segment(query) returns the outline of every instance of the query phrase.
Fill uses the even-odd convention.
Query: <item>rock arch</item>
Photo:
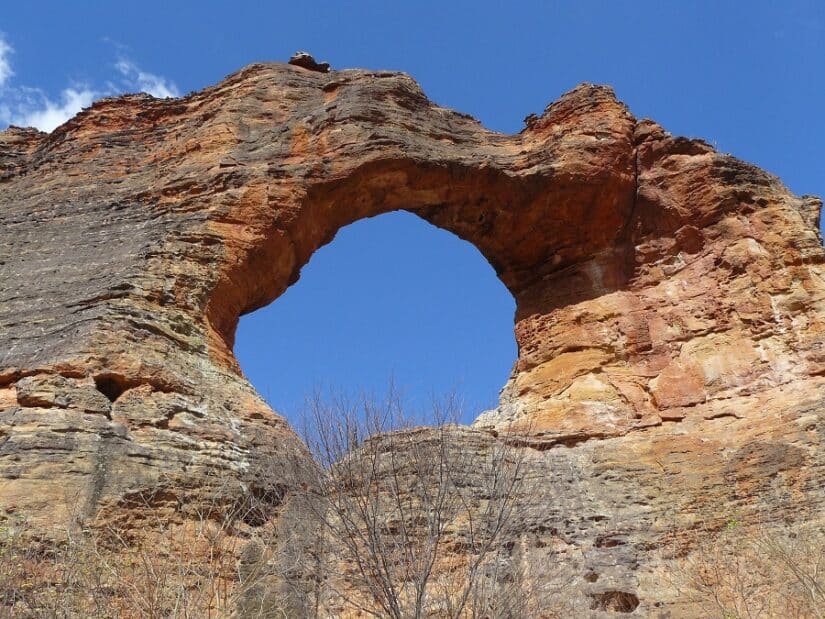
[[[436,106],[406,74],[359,71],[321,73],[275,63],[250,66],[211,88],[173,101],[135,95],[102,100],[50,134],[13,128],[0,134],[0,508],[30,513],[45,523],[66,518],[74,506],[128,513],[134,493],[152,490],[161,510],[196,504],[213,481],[204,472],[217,466],[225,479],[238,479],[260,453],[297,448],[294,434],[239,374],[230,348],[239,315],[271,301],[294,281],[311,254],[345,224],[376,214],[404,208],[478,246],[517,301],[518,365],[497,410],[476,422],[477,432],[520,423],[559,505],[569,500],[583,507],[560,534],[571,547],[597,546],[592,522],[619,523],[621,543],[597,548],[605,575],[597,584],[646,601],[657,586],[648,578],[672,510],[683,510],[712,523],[724,517],[717,507],[734,501],[743,513],[759,508],[779,515],[786,507],[768,491],[772,479],[783,479],[800,498],[794,518],[823,512],[823,450],[816,448],[823,431],[825,284],[818,198],[794,196],[774,177],[696,140],[672,137],[652,121],[639,121],[604,87],[583,85],[562,96],[516,136],[489,132],[471,118]],[[731,476],[751,489],[745,498],[731,496]],[[573,486],[562,474],[578,470]]]
[[[627,221],[635,195],[632,139],[633,123],[628,112],[607,89],[585,86],[549,108],[544,131],[560,117],[580,114],[588,119],[579,130],[553,135],[531,134],[507,137],[485,131],[473,120],[431,105],[405,75],[365,74],[356,79],[336,78],[321,88],[325,92],[323,114],[303,118],[311,129],[298,126],[289,140],[295,149],[288,157],[268,163],[268,173],[283,181],[256,180],[232,206],[231,219],[243,223],[247,235],[237,240],[224,233],[228,248],[205,314],[218,339],[230,344],[237,315],[270,302],[297,278],[301,267],[319,246],[329,241],[338,229],[362,218],[402,209],[409,211],[473,244],[485,256],[515,298],[522,314],[532,313],[531,304],[541,306],[544,301],[532,288],[547,273],[624,250]],[[369,100],[354,99],[351,88],[365,78],[384,100],[384,109],[376,111]],[[558,183],[546,183],[548,173],[561,177]],[[477,149],[481,135],[491,142]],[[254,226],[254,242],[249,243],[249,228]],[[348,131],[357,137],[342,138]],[[227,347],[216,341],[216,350]],[[610,279],[623,277],[611,272]]]

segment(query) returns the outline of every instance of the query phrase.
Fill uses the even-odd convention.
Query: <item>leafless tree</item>
[[[308,405],[304,430],[305,440],[317,463],[313,479],[305,485],[310,494],[304,504],[318,524],[319,538],[324,540],[325,569],[329,572],[322,580],[327,593],[321,607],[326,613],[336,606],[380,617],[417,618],[428,616],[457,617],[512,617],[525,592],[512,555],[515,513],[519,496],[524,493],[525,450],[513,447],[506,441],[453,424],[461,411],[457,400],[451,396],[432,404],[428,412],[434,426],[418,427],[419,418],[407,412],[398,394],[392,388],[384,399],[313,396]]]
[[[749,526],[732,519],[724,529],[676,563],[671,579],[677,590],[685,601],[698,607],[706,616],[724,619],[755,619],[761,617],[786,617],[790,619],[822,619],[825,615],[825,530],[812,525],[796,525],[758,524]]]

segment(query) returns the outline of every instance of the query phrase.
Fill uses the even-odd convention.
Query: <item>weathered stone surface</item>
[[[583,84],[560,98],[516,136],[487,131],[471,118],[436,106],[406,74],[357,70],[323,73],[289,65],[256,64],[213,87],[174,101],[134,95],[100,101],[50,134],[12,128],[0,134],[0,508],[54,521],[81,510],[128,511],[135,493],[166,489],[183,515],[217,484],[243,492],[242,476],[262,456],[295,448],[296,437],[244,379],[231,352],[238,317],[272,301],[299,278],[301,266],[342,227],[361,218],[406,209],[478,246],[516,300],[518,359],[497,409],[483,414],[468,433],[468,448],[509,427],[521,431],[534,473],[547,479],[542,509],[525,510],[525,537],[563,546],[580,572],[576,587],[595,612],[608,612],[635,595],[642,615],[666,610],[671,594],[658,576],[673,543],[688,545],[729,518],[814,519],[825,507],[825,267],[818,222],[821,200],[794,196],[775,177],[695,140],[672,137],[652,121],[637,121],[608,88]]]

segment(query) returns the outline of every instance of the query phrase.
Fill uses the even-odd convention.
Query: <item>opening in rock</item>
[[[631,613],[637,608],[640,602],[639,598],[634,593],[619,591],[608,591],[598,594],[591,594],[591,610],[600,610],[609,612],[626,613]]]
[[[236,334],[235,354],[245,374],[275,409],[295,421],[306,395],[318,386],[382,392],[391,379],[411,404],[424,408],[431,398],[453,390],[466,402],[465,422],[470,422],[483,409],[494,407],[517,354],[513,334],[514,300],[481,253],[471,244],[406,212],[394,212],[354,223],[340,230],[333,242],[317,251],[302,271],[301,279],[272,304],[242,318]]]
[[[106,396],[111,402],[115,402],[128,387],[122,377],[107,374],[94,377],[94,380],[97,390]]]

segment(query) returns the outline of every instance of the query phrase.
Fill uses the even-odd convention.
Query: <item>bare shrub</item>
[[[563,590],[553,582],[550,549],[537,554],[516,518],[537,479],[526,474],[526,450],[505,433],[498,437],[453,424],[461,411],[454,397],[435,403],[426,415],[437,425],[423,428],[392,389],[385,400],[313,397],[309,403],[304,431],[307,449],[260,458],[241,482],[218,467],[198,477],[208,481],[197,501],[183,505],[174,480],[161,480],[154,491],[129,495],[124,503],[48,537],[18,518],[0,522],[0,617],[144,617],[155,618],[376,616],[398,618],[441,617],[517,618],[557,616]]]
[[[337,395],[326,399],[316,395],[309,403],[304,431],[306,443],[318,462],[304,505],[314,520],[323,543],[324,567],[323,590],[318,608],[324,612],[359,612],[378,617],[516,617],[524,615],[526,587],[524,575],[512,552],[516,534],[514,517],[519,497],[525,494],[525,450],[512,447],[507,442],[453,424],[460,410],[454,397],[432,404],[433,427],[418,427],[416,417],[408,413],[393,389],[382,402],[363,396],[354,400]]]
[[[34,532],[25,520],[7,517],[0,524],[0,617],[29,617],[116,616],[117,608],[111,601],[113,591],[96,563],[92,550],[83,540],[73,536],[68,536],[59,542],[35,537]]]
[[[102,513],[95,519],[75,523],[66,529],[49,531],[38,530],[24,519],[8,517],[0,524],[0,617],[147,617],[152,618],[279,617],[279,606],[272,595],[257,596],[257,606],[242,603],[265,577],[267,553],[257,553],[252,560],[243,560],[250,545],[265,549],[272,547],[270,527],[248,527],[246,522],[263,508],[256,498],[227,501],[226,489],[216,488],[209,502],[192,508],[185,518],[160,506],[156,496],[164,490],[130,497],[127,523]]]
[[[810,525],[760,526],[746,527],[733,520],[712,539],[678,562],[672,579],[676,589],[686,601],[699,607],[706,616],[727,619],[770,617],[785,617],[789,619],[825,618],[825,530]]]

